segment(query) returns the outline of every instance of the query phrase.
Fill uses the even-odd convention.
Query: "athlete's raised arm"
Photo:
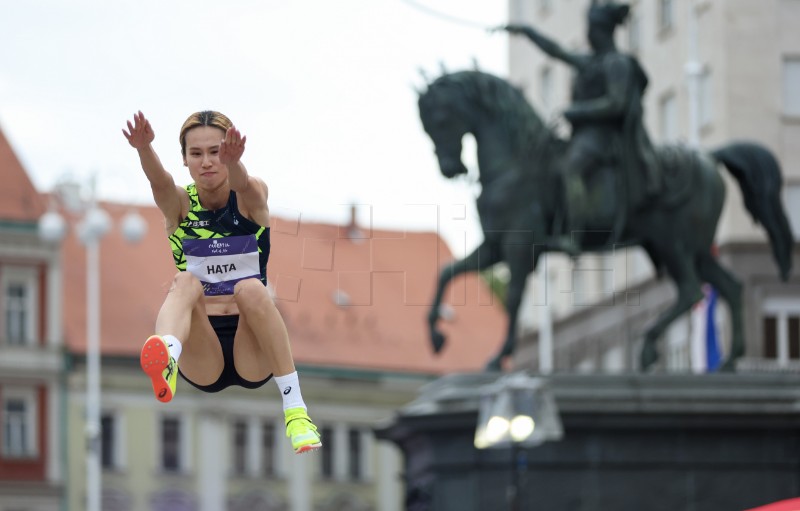
[[[245,167],[241,161],[241,157],[244,152],[246,138],[234,126],[226,131],[225,137],[220,145],[219,154],[220,162],[228,168],[228,178],[231,189],[238,194],[251,219],[260,225],[269,226],[268,189],[264,181],[254,176],[249,175]]]
[[[166,171],[152,145],[155,135],[149,121],[140,110],[133,117],[133,122],[127,121],[127,130],[123,129],[123,134],[131,146],[137,150],[142,168],[150,184],[154,200],[164,216],[167,224],[167,231],[170,232],[182,220],[182,203],[181,199],[183,190],[177,187],[171,174]]]

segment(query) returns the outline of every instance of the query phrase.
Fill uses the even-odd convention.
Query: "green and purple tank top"
[[[238,210],[236,193],[231,190],[228,202],[223,208],[212,211],[203,208],[199,200],[195,184],[191,183],[185,187],[190,199],[189,212],[169,238],[176,267],[181,271],[188,271],[197,277],[203,285],[205,295],[209,296],[233,294],[234,285],[241,280],[248,278],[259,278],[265,286],[267,282],[266,269],[270,251],[270,228],[261,226],[246,218]]]

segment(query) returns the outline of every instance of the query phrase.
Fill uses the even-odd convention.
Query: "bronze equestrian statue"
[[[512,25],[505,30],[521,31],[554,53],[580,64],[573,105],[567,112],[575,130],[572,140],[562,140],[546,126],[519,90],[502,79],[476,70],[443,75],[429,84],[418,100],[421,122],[434,144],[441,172],[448,178],[468,172],[461,160],[462,138],[468,132],[476,139],[481,191],[476,203],[485,239],[472,254],[445,267],[440,273],[436,295],[428,317],[434,351],[442,350],[445,340],[437,325],[443,292],[452,278],[464,272],[479,271],[505,260],[511,273],[506,302],[508,325],[501,350],[488,362],[487,369],[500,370],[503,360],[514,352],[518,311],[528,274],[535,270],[540,255],[546,251],[606,251],[614,246],[642,246],[659,274],[667,273],[677,287],[677,300],[645,331],[640,363],[645,370],[658,360],[656,344],[669,325],[702,297],[701,282],[711,283],[730,307],[732,327],[731,351],[724,367],[730,370],[744,353],[741,283],[712,256],[712,244],[725,197],[725,187],[717,167],[721,163],[738,181],[748,212],[766,229],[781,278],[786,281],[791,271],[793,239],[781,200],[782,177],[778,162],[767,149],[755,143],[737,142],[709,152],[671,145],[652,148],[641,124],[641,97],[647,78],[632,58],[618,55],[571,57],[533,31]],[[590,36],[595,46],[613,54],[608,41],[624,12],[601,14],[600,9],[618,9],[615,3],[590,8]],[[581,236],[565,241],[560,219],[567,215],[571,229],[581,230]],[[584,71],[606,79],[596,89],[580,77]],[[575,217],[573,200],[579,200],[582,211]],[[625,84],[615,83],[619,75]]]

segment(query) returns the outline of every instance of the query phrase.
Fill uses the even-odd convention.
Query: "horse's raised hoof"
[[[431,340],[434,352],[437,354],[441,351],[445,344],[446,338],[442,333],[434,329],[431,334]]]
[[[659,355],[653,343],[645,342],[642,349],[640,357],[640,362],[642,371],[646,371],[659,359]]]

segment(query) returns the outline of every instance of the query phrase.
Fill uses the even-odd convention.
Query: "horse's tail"
[[[712,156],[724,165],[737,180],[743,195],[745,205],[755,222],[762,224],[769,235],[774,257],[780,270],[781,279],[786,282],[791,271],[793,246],[794,242],[792,232],[784,210],[781,196],[782,180],[780,165],[771,152],[767,148],[754,143],[738,142],[727,145],[712,152]]]

